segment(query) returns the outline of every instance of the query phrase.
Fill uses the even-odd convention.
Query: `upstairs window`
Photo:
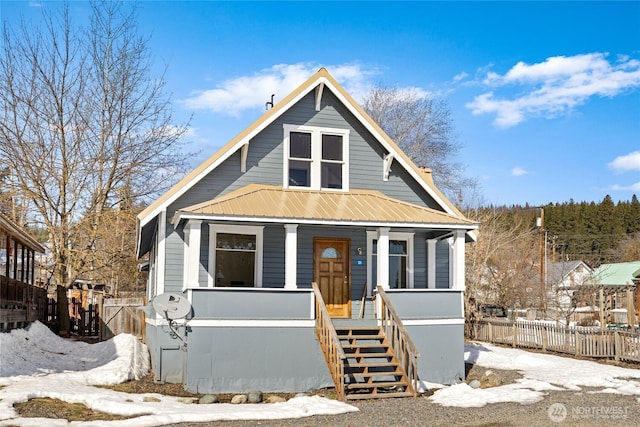
[[[320,128],[305,126],[284,125],[284,174],[283,187],[288,188],[294,188],[298,187],[316,189],[348,190],[348,142],[349,130],[340,129]]]

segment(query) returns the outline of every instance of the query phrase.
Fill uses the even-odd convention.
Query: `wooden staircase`
[[[345,391],[347,400],[399,397],[411,397],[415,396],[410,382],[401,364],[397,359],[381,327],[375,326],[354,325],[352,326],[336,326],[335,329],[346,357],[344,361]]]
[[[316,335],[335,385],[337,397],[341,401],[352,400],[397,397],[416,397],[417,380],[417,359],[419,355],[413,343],[383,290],[379,288],[378,295],[381,299],[381,319],[330,319],[317,284],[313,283],[316,313]]]

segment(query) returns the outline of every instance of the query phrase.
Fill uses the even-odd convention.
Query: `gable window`
[[[220,287],[261,287],[262,271],[262,227],[221,225],[211,224],[210,229],[209,256],[209,286]]]
[[[413,288],[413,233],[389,233],[389,289],[396,289]],[[376,236],[376,232],[368,231],[368,255],[369,259],[367,263],[369,265],[368,276],[369,282],[373,284],[374,289],[377,285],[377,264],[378,242]]]
[[[304,126],[284,125],[284,156],[283,187],[299,187],[313,189],[323,189],[348,190],[348,142],[349,130]]]

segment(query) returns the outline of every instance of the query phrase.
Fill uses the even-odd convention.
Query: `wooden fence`
[[[127,333],[132,334],[144,341],[145,327],[145,314],[141,309],[145,304],[145,300],[142,296],[132,298],[106,298],[102,299],[100,334],[100,340],[103,341],[121,333]]]
[[[611,358],[618,360],[632,362],[640,362],[640,335],[639,331],[609,330],[600,330],[599,328],[558,326],[544,322],[534,321],[520,321],[485,320],[477,322],[474,326],[475,340],[510,345],[514,347],[531,348],[570,354],[577,356],[597,358]]]

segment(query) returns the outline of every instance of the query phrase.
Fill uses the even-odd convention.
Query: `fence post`
[[[489,321],[487,322],[488,330],[488,340],[489,342],[493,342],[493,336],[492,325],[491,321]]]
[[[517,324],[514,320],[513,327],[513,339],[512,346],[515,348],[517,345]]]
[[[579,356],[581,351],[581,344],[580,335],[578,331],[576,330],[574,336],[575,334],[575,356]]]
[[[547,332],[547,328],[546,325],[542,325],[542,351],[546,351],[548,342]]]
[[[622,353],[621,348],[621,341],[620,337],[619,332],[620,331],[616,330],[614,332],[614,359],[615,361],[619,361],[620,355]]]

